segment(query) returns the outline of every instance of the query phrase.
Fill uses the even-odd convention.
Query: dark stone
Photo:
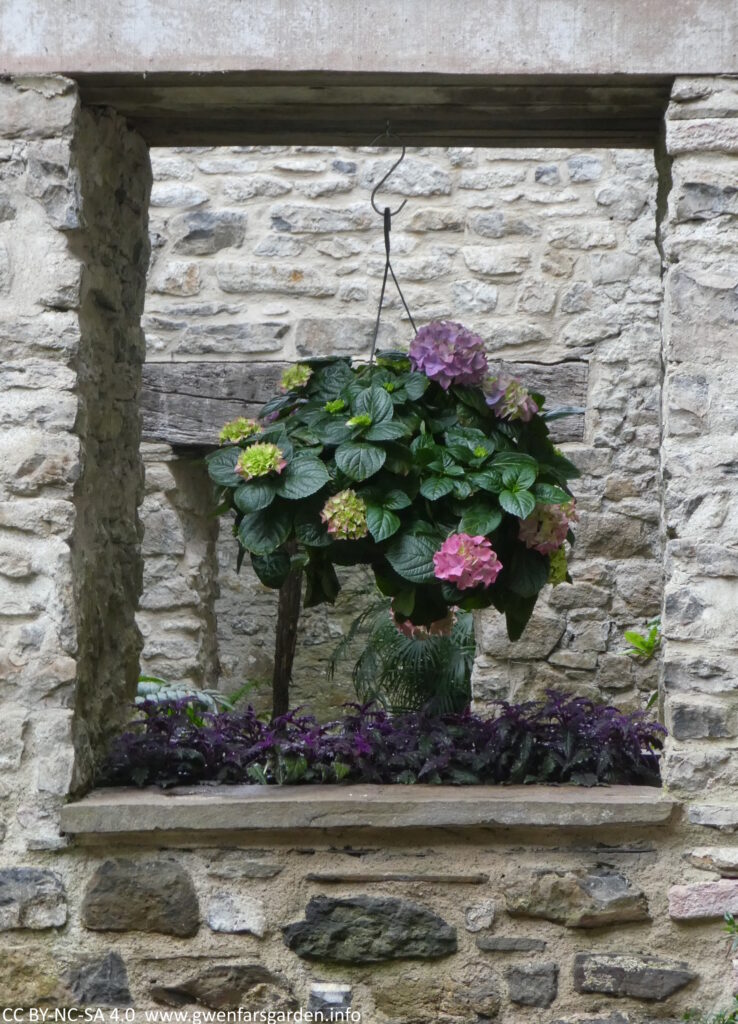
[[[128,1006],[132,1004],[125,964],[119,954],[111,952],[102,959],[83,965],[68,975],[67,983],[77,1002],[83,1005],[116,1006]]]
[[[652,956],[644,956],[621,954],[593,954],[581,953],[576,955],[574,967],[574,986],[576,991],[582,993],[600,993],[618,997],[629,997],[645,1001],[663,1001],[686,986],[698,977],[685,963]]]
[[[721,705],[714,704],[682,703],[673,700],[670,709],[670,732],[674,739],[683,740],[702,738],[716,738],[731,737],[734,731],[730,722],[728,710]]]
[[[61,879],[56,873],[44,869],[19,867],[0,870],[0,931],[25,928],[38,929],[63,926],[67,918],[67,906],[65,890]]]
[[[511,885],[506,893],[507,910],[510,915],[547,919],[570,927],[601,927],[602,925],[650,920],[647,901],[643,892],[634,886],[619,872],[606,868],[571,871],[543,870],[522,878]]]
[[[551,1024],[630,1024],[628,1018],[619,1012],[614,1012],[605,1017],[582,1017],[578,1016],[574,1018],[561,1018],[551,1022]],[[661,1024],[670,1024],[665,1021]]]
[[[137,862],[118,860],[108,860],[97,869],[87,888],[82,907],[82,921],[87,929],[105,931],[132,931],[155,932],[185,937],[195,935],[199,925],[199,906],[190,876],[181,866],[170,861]]]
[[[356,172],[357,168],[357,164],[352,161],[346,161],[341,159],[332,160],[332,169],[341,173],[352,174]]]
[[[738,188],[731,185],[723,186],[699,182],[686,182],[683,186],[681,195],[676,203],[676,218],[678,222],[710,220],[723,215],[738,216]]]
[[[536,168],[534,177],[536,182],[548,185],[558,184],[560,181],[560,175],[557,165],[554,164],[550,165],[541,165]]]
[[[0,222],[7,221],[14,219],[16,214],[16,208],[7,196],[0,194]]]
[[[544,940],[522,937],[490,936],[483,935],[477,938],[476,945],[480,950],[488,952],[541,952],[547,947]]]
[[[558,964],[548,963],[518,966],[510,968],[505,972],[508,988],[508,992],[511,1002],[521,1005],[544,1008],[550,1006],[557,996],[558,988]]]
[[[457,951],[456,931],[441,918],[422,906],[400,899],[363,896],[340,899],[319,896],[311,899],[306,909],[305,920],[283,927],[284,943],[300,957],[349,963],[373,963],[396,959],[433,959],[449,955]]]
[[[173,218],[170,228],[171,235],[175,240],[173,248],[175,252],[193,255],[208,255],[229,247],[236,247],[242,244],[245,236],[246,218],[244,214],[233,211],[197,211]]]
[[[295,1010],[299,1007],[288,985],[283,977],[260,965],[216,965],[208,967],[198,974],[179,982],[167,984],[154,984],[150,990],[151,997],[162,1004],[176,1007],[196,1003],[215,1010],[236,1010],[242,1006],[248,1006],[252,1013],[262,1009],[277,1011]]]

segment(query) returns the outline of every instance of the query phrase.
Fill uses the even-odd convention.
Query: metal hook
[[[385,131],[376,136],[369,145],[372,146],[381,138],[394,139],[402,146],[402,152],[400,156],[372,190],[371,197],[371,205],[375,212],[380,216],[384,217],[386,210],[378,208],[375,202],[375,198],[378,191],[405,159],[406,147],[402,140],[390,131],[390,125],[388,120]],[[401,212],[407,202],[406,198],[395,211],[390,211],[390,216],[395,216]]]

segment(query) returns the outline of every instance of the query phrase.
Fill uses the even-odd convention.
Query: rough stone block
[[[180,183],[156,182],[152,188],[150,201],[151,207],[183,207],[188,208],[200,206],[206,203],[209,199],[208,193],[197,187]]]
[[[350,963],[373,963],[396,959],[434,959],[452,954],[457,950],[456,930],[425,907],[400,899],[361,896],[339,899],[319,896],[309,900],[305,920],[283,927],[284,943],[301,958]]]
[[[577,183],[587,182],[599,180],[602,174],[603,166],[600,158],[586,154],[578,154],[569,158],[567,163],[570,181]]]
[[[64,926],[67,918],[67,901],[64,886],[58,874],[49,870],[19,867],[0,870],[0,932],[15,929],[42,929]]]
[[[196,894],[189,874],[177,864],[169,861],[140,861],[108,860],[98,868],[87,886],[82,907],[82,922],[87,929],[98,931],[143,931],[186,937],[196,934],[199,924],[199,909]]]
[[[452,285],[453,307],[461,313],[482,313],[493,312],[497,307],[499,291],[497,286],[471,279],[465,280],[455,281]]]
[[[476,938],[477,948],[486,952],[521,953],[540,952],[545,950],[547,944],[544,940],[519,936],[485,936]]]
[[[738,846],[729,846],[725,847],[699,847],[684,855],[692,865],[703,870],[718,872],[722,877],[738,878]]]
[[[382,194],[395,194],[412,197],[417,196],[448,195],[451,191],[451,178],[447,170],[426,160],[406,157],[400,166],[396,168],[382,188]],[[395,162],[393,158],[367,162],[361,169],[359,180],[362,187],[370,190],[389,171]],[[381,206],[381,194],[376,202]]]
[[[194,974],[178,978],[169,977],[164,980],[155,980],[150,987],[150,994],[156,1002],[175,1007],[191,1004],[201,1005],[213,1010],[236,1010],[247,1006],[252,1014],[262,1011],[276,1013],[294,1011],[299,1007],[289,985],[283,976],[259,964],[226,964],[210,963],[203,966]],[[161,963],[161,970],[166,976],[171,970],[170,962],[164,959]],[[151,974],[160,973],[155,961],[151,966]]]
[[[600,954],[580,953],[575,956],[573,981],[575,990],[581,993],[599,993],[617,997],[627,997],[647,1002],[662,1002],[697,979],[698,975],[691,971],[686,963],[653,956],[633,954]]]
[[[92,1006],[132,1006],[132,1000],[129,988],[127,972],[124,961],[118,953],[110,952],[103,958],[83,965],[70,972],[65,980],[77,1004]]]
[[[211,930],[218,932],[239,933],[249,933],[260,937],[264,936],[266,929],[266,916],[264,902],[253,897],[228,893],[218,893],[211,898],[206,911],[206,920]]]
[[[518,1005],[544,1008],[550,1006],[556,998],[558,991],[558,975],[559,969],[557,964],[549,962],[540,964],[522,965],[509,968],[505,973],[510,1001]]]
[[[298,320],[295,329],[295,344],[299,356],[311,358],[330,355],[354,355],[368,352],[371,342],[375,324],[372,319],[343,317],[334,319],[306,318]],[[395,342],[395,334],[390,324],[381,325],[377,341],[378,349],[392,347]]]
[[[331,234],[335,232],[364,231],[376,225],[375,216],[368,204],[360,203],[338,208],[331,206],[306,205],[283,203],[272,206],[271,211],[272,228],[277,231],[311,234]]]
[[[466,907],[464,915],[466,930],[470,932],[475,933],[491,928],[494,922],[495,914],[495,903],[491,900],[485,900],[485,901]]]
[[[518,916],[547,919],[571,927],[583,928],[600,927],[604,925],[650,920],[646,895],[619,872],[606,868],[582,869],[573,871],[543,870],[519,878],[507,886],[505,896],[508,913],[512,916]]]
[[[727,911],[738,915],[738,882],[731,879],[722,879],[718,881],[672,886],[669,890],[669,914],[672,919],[679,920],[722,918]]]
[[[240,212],[225,210],[199,210],[172,219],[169,226],[175,252],[191,255],[207,256],[226,248],[241,247],[245,236],[246,224],[246,215]]]
[[[332,1021],[337,1020],[346,1020],[352,1004],[352,985],[339,983],[317,983],[312,984],[308,1001],[308,1011],[323,1014],[316,1019]]]
[[[715,702],[695,701],[676,700],[672,698],[668,704],[668,722],[671,735],[678,740],[709,738],[728,738],[735,735],[736,729],[733,723],[729,706]]]
[[[261,263],[230,263],[222,262],[217,265],[216,274],[219,286],[224,292],[235,293],[274,292],[278,294],[295,295],[304,295],[316,297],[333,295],[337,289],[337,283],[329,280],[316,271],[307,267],[289,266]]]
[[[16,709],[9,708],[4,710],[0,722],[0,771],[6,771],[17,770],[20,766],[25,744],[24,739],[24,733],[29,717],[29,712],[24,709]]]
[[[520,275],[528,268],[531,262],[531,253],[529,248],[515,248],[508,246],[485,247],[479,246],[469,246],[462,250],[464,262],[470,271],[488,277],[503,277]]]

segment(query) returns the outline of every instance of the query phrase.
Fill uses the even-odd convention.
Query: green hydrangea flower
[[[220,432],[219,439],[221,444],[230,443],[235,443],[248,438],[261,431],[261,427],[255,420],[240,417],[235,420],[229,422],[224,425]]]
[[[325,411],[331,414],[335,414],[342,411],[346,408],[346,402],[342,399],[339,398],[328,402],[324,405],[324,411]]]
[[[568,569],[568,565],[566,553],[563,545],[549,555],[549,569],[548,582],[554,586],[564,583],[566,580]]]
[[[283,373],[281,379],[281,389],[285,392],[304,387],[307,383],[312,375],[313,371],[310,367],[304,364],[296,364],[286,369]]]
[[[281,473],[287,463],[280,448],[276,445],[271,443],[255,443],[241,453],[235,467],[235,472],[247,481],[256,478],[265,476],[272,472]]]
[[[369,427],[372,423],[372,417],[368,414],[360,414],[350,418],[346,423],[346,426],[351,427]]]
[[[326,523],[328,532],[340,540],[358,540],[368,535],[368,529],[366,515],[366,503],[351,489],[345,489],[327,500],[321,513],[321,520]]]

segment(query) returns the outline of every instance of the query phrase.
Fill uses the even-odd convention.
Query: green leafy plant
[[[562,552],[565,539],[574,540],[568,525],[576,517],[568,482],[578,471],[550,442],[542,395],[530,395],[517,381],[490,375],[481,339],[455,324],[432,324],[420,330],[408,353],[384,352],[374,364],[353,366],[348,359],[315,360],[287,372],[281,393],[262,408],[258,432],[225,430],[223,437],[240,436],[208,456],[208,470],[219,491],[219,511],[233,515],[239,566],[246,553],[264,585],[279,589],[296,570],[305,570],[305,607],[335,601],[340,586],[335,567],[361,564],[371,567],[381,594],[391,598],[396,623],[430,627],[448,618],[451,609],[469,610],[493,606],[505,615],[510,639],[519,638],[549,577],[551,557]]]
[[[729,938],[729,956],[738,953],[738,923],[731,912],[726,911],[724,915],[724,930],[727,934]]]
[[[738,1024],[738,997],[735,997],[733,1005],[725,1010],[705,1013],[701,1011],[691,1010],[684,1014],[683,1020],[692,1024]]]
[[[389,600],[380,598],[355,618],[334,652],[330,666],[330,676],[334,679],[338,669],[358,641],[363,642],[363,648],[352,669],[352,680],[358,698],[365,703],[376,701],[395,713],[423,709],[433,713],[459,712],[469,705],[471,697],[471,674],[475,650],[473,613],[458,611],[447,635],[432,634],[422,627],[398,629],[393,619]]]
[[[211,712],[232,711],[236,706],[253,688],[255,684],[251,682],[247,683],[232,694],[227,695],[213,689],[201,689],[184,684],[173,684],[159,677],[147,675],[139,675],[135,704],[139,706],[152,701],[160,703],[185,700],[189,699],[203,710]]]
[[[661,643],[660,619],[656,618],[647,623],[650,628],[646,634],[642,634],[636,631],[624,631],[624,638],[629,646],[627,650],[623,653],[627,656],[646,661],[650,660],[656,655]]]

